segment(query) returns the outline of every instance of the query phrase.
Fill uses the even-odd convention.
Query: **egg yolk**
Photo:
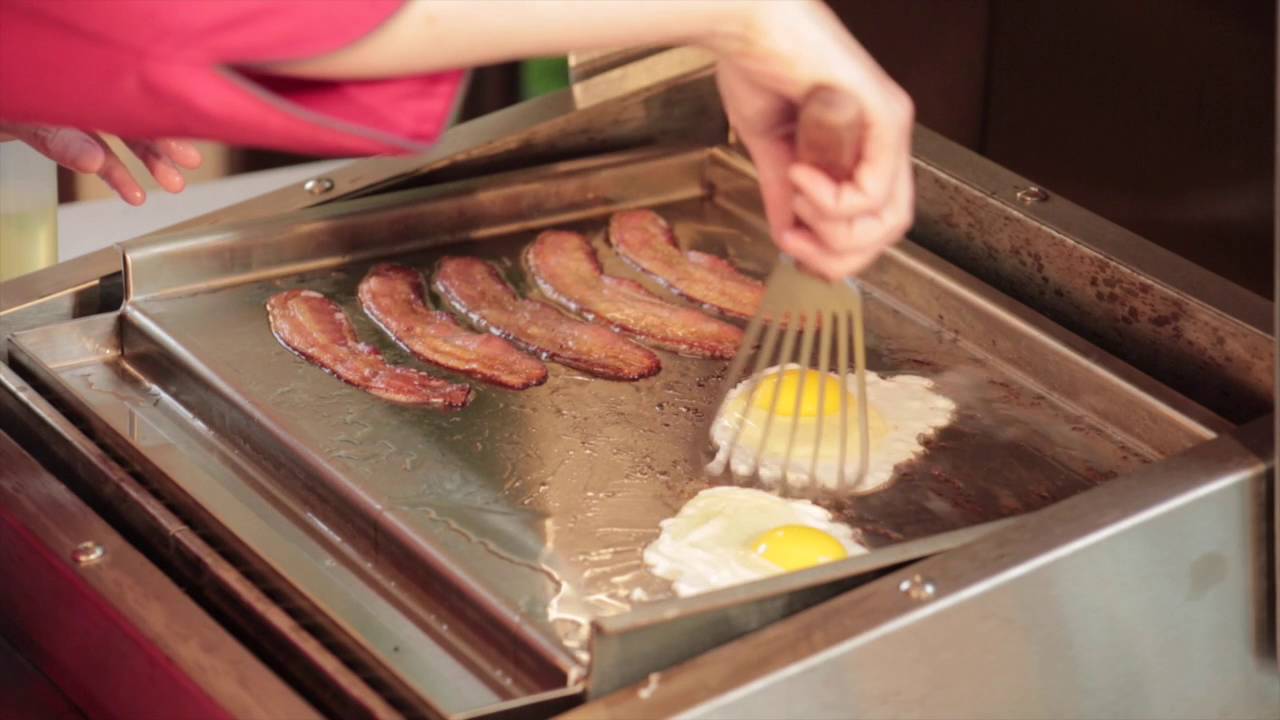
[[[802,525],[787,525],[767,531],[756,538],[752,545],[754,553],[786,571],[800,570],[847,557],[847,551],[837,539],[822,530]]]
[[[755,407],[768,413],[772,407],[774,415],[788,417],[818,417],[820,401],[825,389],[825,398],[821,410],[823,416],[831,416],[840,413],[839,395],[846,392],[839,378],[835,375],[814,370],[787,370],[768,374],[760,379],[752,401]],[[855,400],[850,396],[847,401],[851,406]],[[776,394],[777,398],[776,407],[773,400]],[[797,395],[800,403],[797,408]]]

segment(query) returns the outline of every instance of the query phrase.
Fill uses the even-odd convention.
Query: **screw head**
[[[1016,193],[1016,197],[1024,206],[1047,201],[1050,197],[1047,191],[1035,185],[1024,188]]]
[[[329,192],[336,186],[332,179],[325,177],[308,179],[303,186],[304,190],[309,193],[315,195],[320,195]]]
[[[71,552],[71,558],[77,565],[84,566],[90,565],[99,561],[105,557],[106,553],[105,547],[93,541],[87,541],[77,545]]]
[[[924,601],[933,598],[936,594],[936,586],[931,580],[918,574],[912,576],[901,581],[898,586],[899,591],[916,601]]]

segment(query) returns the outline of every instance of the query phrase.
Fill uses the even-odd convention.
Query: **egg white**
[[[761,490],[729,486],[704,489],[683,506],[676,516],[660,522],[660,536],[644,550],[643,558],[652,573],[672,581],[676,595],[686,596],[768,577],[786,571],[755,554],[751,545],[763,533],[785,525],[804,525],[823,531],[835,538],[850,556],[866,553],[867,549],[856,541],[849,526],[833,521],[828,511],[806,500],[787,500]]]
[[[738,476],[758,475],[765,483],[778,484],[785,476],[788,486],[803,487],[815,484],[835,490],[840,484],[840,457],[839,416],[825,417],[820,438],[809,418],[792,418],[775,414],[765,433],[766,411],[748,406],[753,381],[770,373],[803,369],[801,365],[790,364],[768,368],[736,385],[726,396],[711,427],[711,438],[718,452],[710,467],[717,471],[727,466]],[[859,495],[882,489],[892,478],[895,467],[924,451],[922,442],[952,421],[956,404],[936,392],[930,379],[909,375],[883,377],[869,370],[866,374],[867,410],[876,412],[883,421],[882,433],[871,436],[865,477],[855,484],[860,454],[857,414],[851,407],[847,416],[844,463],[846,484],[840,491]],[[843,385],[851,397],[857,398],[855,374],[846,374]],[[793,437],[793,424],[799,426]],[[787,445],[793,446],[788,457]],[[758,472],[755,464],[759,452]],[[818,445],[815,460],[814,443]]]

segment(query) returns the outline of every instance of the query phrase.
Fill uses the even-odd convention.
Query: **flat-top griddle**
[[[670,220],[683,246],[715,253],[762,277],[773,259],[749,164],[731,148],[626,153],[336,204],[273,221],[146,240],[126,246],[127,303],[121,312],[28,331],[11,340],[10,359],[174,503],[202,516],[225,542],[257,558],[265,576],[333,620],[333,631],[454,715],[573,684],[590,671],[592,624],[642,611],[646,622],[786,593],[882,567],[877,557],[909,558],[913,545],[1030,512],[1215,436],[1226,425],[1203,409],[907,241],[866,273],[869,369],[882,374],[923,374],[958,405],[955,421],[929,441],[926,454],[898,467],[893,485],[870,495],[823,500],[874,552],[821,568],[696,600],[674,598],[669,583],[646,572],[640,555],[663,521],[712,481],[702,474],[700,442],[726,363],[661,353],[662,373],[634,383],[604,381],[551,363],[546,384],[519,393],[477,383],[474,403],[457,413],[393,405],[346,385],[290,353],[271,336],[263,304],[282,289],[305,288],[325,293],[346,308],[362,337],[397,363],[422,366],[365,317],[353,295],[371,264],[388,258],[429,273],[442,254],[466,254],[494,260],[522,293],[538,296],[521,268],[520,253],[541,228],[577,229],[592,239],[609,273],[636,279],[672,302],[683,302],[615,257],[603,237],[610,211],[650,206]]]

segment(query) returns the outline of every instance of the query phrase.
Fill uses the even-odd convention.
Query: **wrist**
[[[701,16],[699,25],[690,42],[706,49],[723,58],[730,58],[741,55],[758,42],[767,23],[765,17],[771,6],[775,4],[774,0],[712,0],[707,6],[707,12]]]

